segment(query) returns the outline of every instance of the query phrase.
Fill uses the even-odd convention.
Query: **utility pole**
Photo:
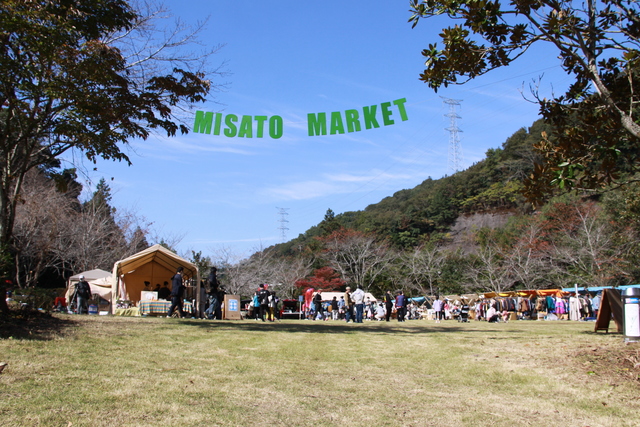
[[[459,135],[460,130],[457,125],[457,119],[462,119],[456,112],[456,106],[459,106],[462,100],[459,100],[442,97],[444,103],[449,105],[449,112],[443,116],[450,118],[449,119],[450,126],[444,130],[449,131],[448,167],[455,173],[462,169],[462,154]]]
[[[278,228],[280,230],[281,236],[281,242],[285,243],[286,239],[286,231],[290,229],[287,226],[287,225],[289,221],[285,218],[288,214],[288,212],[287,212],[289,208],[280,208],[276,207],[277,210],[280,217],[281,218],[277,221],[281,224]]]

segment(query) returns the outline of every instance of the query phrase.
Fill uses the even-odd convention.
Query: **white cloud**
[[[367,192],[374,188],[384,186],[395,188],[405,183],[420,180],[426,176],[422,171],[404,171],[400,173],[394,173],[378,170],[373,170],[365,174],[354,174],[346,173],[324,174],[324,180],[311,180],[280,185],[265,189],[261,193],[265,196],[278,200],[307,200],[341,194]]]
[[[306,200],[338,193],[346,192],[342,188],[342,192],[340,186],[320,181],[307,181],[303,182],[299,182],[286,184],[279,187],[270,188],[263,191],[264,195],[275,198],[279,200]]]

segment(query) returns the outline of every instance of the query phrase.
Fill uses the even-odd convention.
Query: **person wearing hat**
[[[351,322],[353,317],[353,301],[351,297],[351,287],[347,286],[344,294],[345,306],[345,319],[347,323]]]
[[[88,302],[91,297],[91,289],[88,283],[83,275],[79,275],[79,281],[76,285],[77,310],[77,314],[81,314],[85,313],[88,314]]]
[[[185,288],[182,277],[183,267],[179,267],[176,272],[176,273],[171,279],[172,283],[171,300],[171,305],[166,317],[171,317],[172,314],[176,307],[178,308],[180,317],[184,317],[183,306],[183,296]]]

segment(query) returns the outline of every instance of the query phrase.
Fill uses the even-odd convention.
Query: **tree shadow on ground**
[[[16,310],[11,310],[7,313],[0,314],[0,339],[8,339],[43,340],[45,341],[57,338],[66,334],[77,322],[70,318],[62,318],[53,316],[48,313],[30,309],[20,309]]]
[[[192,319],[181,321],[197,327],[208,329],[223,329],[262,332],[316,333],[321,334],[350,333],[389,334],[421,335],[435,333],[481,333],[485,334],[492,330],[475,328],[472,323],[456,323],[436,325],[417,320],[403,323],[395,322],[365,322],[361,324],[349,323],[342,321],[293,321],[257,322],[252,320],[238,321],[213,321]],[[517,333],[522,331],[510,329],[510,333]],[[502,332],[497,327],[494,332]]]

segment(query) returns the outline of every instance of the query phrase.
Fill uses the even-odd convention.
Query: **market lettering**
[[[378,105],[365,106],[361,110],[355,109],[350,109],[343,112],[319,113],[311,113],[307,115],[308,136],[313,136],[342,134],[377,128],[394,124],[397,116],[403,121],[409,120],[405,106],[406,98],[402,98],[391,102],[384,102]],[[277,139],[282,138],[284,131],[284,123],[282,117],[277,115],[271,117],[262,115],[258,116],[227,114],[200,111],[196,111],[193,129],[194,133],[212,134],[216,136],[223,135],[227,137],[254,138],[264,138],[267,134],[270,138]]]
[[[339,112],[331,112],[327,122],[327,113],[310,113],[307,115],[308,125],[308,136],[327,135],[327,124],[329,127],[328,131],[330,135],[341,134],[361,131],[364,123],[364,129],[380,128],[380,123],[378,120],[378,111],[379,111],[382,124],[386,126],[392,125],[396,122],[391,118],[396,109],[402,121],[408,120],[408,116],[405,108],[406,98],[402,98],[391,102],[385,102],[379,105],[366,106],[362,108],[362,117],[359,110],[353,109],[347,110],[343,113]]]
[[[269,137],[276,139],[282,137],[284,129],[282,116],[252,116],[244,115],[240,117],[234,114],[226,114],[200,111],[196,111],[193,130],[196,133],[212,134],[217,136],[222,134],[228,137],[254,138],[263,138],[266,126]]]

